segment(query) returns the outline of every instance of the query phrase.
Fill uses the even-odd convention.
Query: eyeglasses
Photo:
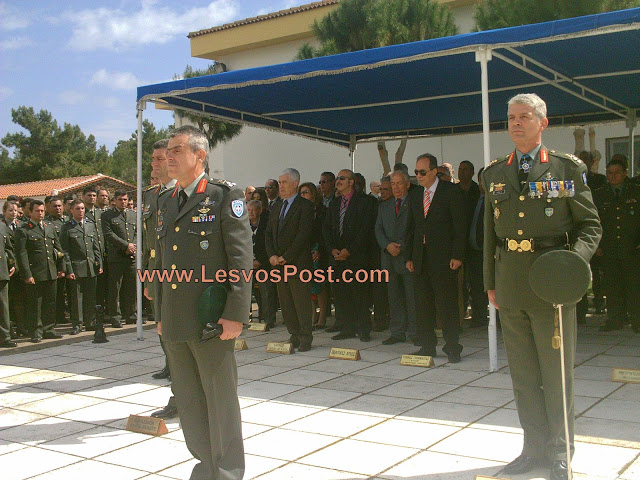
[[[340,176],[336,177],[337,180],[341,180],[341,181],[345,180],[349,180],[352,178],[345,176]]]
[[[309,195],[312,193],[308,190],[304,190],[306,191],[301,191],[300,194],[303,195]]]
[[[416,176],[424,176],[431,170],[427,170],[421,169],[423,170],[419,170],[415,169],[414,172]]]

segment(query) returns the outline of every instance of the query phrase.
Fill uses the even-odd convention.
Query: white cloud
[[[0,28],[4,30],[14,30],[26,28],[32,23],[29,17],[23,9],[19,9],[4,2],[1,2],[0,7]]]
[[[90,80],[90,84],[102,85],[116,89],[120,89],[127,90],[134,89],[143,83],[131,72],[109,72],[105,69],[101,69],[94,73]]]
[[[1,86],[0,84],[0,100],[4,100],[11,96],[14,92],[12,89],[6,86]]]
[[[28,47],[33,45],[33,43],[28,37],[22,36],[12,37],[7,39],[0,42],[0,51],[4,51],[15,50],[22,48]]]
[[[68,43],[70,47],[77,50],[88,51],[99,49],[121,50],[148,44],[165,44],[177,36],[185,36],[188,32],[211,27],[225,23],[233,19],[237,11],[235,0],[215,0],[204,7],[197,7],[182,11],[176,6],[161,6],[157,0],[142,0],[140,9],[133,12],[127,12],[121,9],[98,8],[66,13],[62,16],[73,24],[72,36]]]
[[[87,94],[80,92],[72,90],[65,90],[58,94],[58,100],[62,103],[66,105],[78,105],[86,102],[88,97]]]

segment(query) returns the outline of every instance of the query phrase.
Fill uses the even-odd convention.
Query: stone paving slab
[[[486,331],[470,330],[462,334],[463,358],[460,364],[450,365],[439,348],[433,369],[400,366],[400,355],[417,350],[412,344],[380,345],[387,333],[374,333],[372,342],[363,345],[357,338],[334,343],[327,332],[314,332],[314,347],[310,352],[281,355],[266,353],[266,342],[288,340],[287,330],[280,326],[269,332],[244,332],[249,350],[236,352],[246,454],[246,479],[295,480],[471,480],[477,475],[500,476],[501,467],[520,453],[522,438],[502,344],[499,349],[499,372],[489,372]],[[195,461],[187,450],[178,419],[167,421],[169,434],[156,438],[123,430],[129,414],[148,414],[165,405],[170,393],[168,381],[152,379],[149,375],[165,364],[156,334],[145,330],[145,341],[137,341],[134,328],[110,336],[109,344],[93,345],[90,336],[72,338],[72,342],[49,343],[27,351],[22,347],[0,357],[0,459],[3,480],[95,478],[163,480],[188,478]],[[640,337],[629,330],[600,334],[592,317],[587,327],[580,326],[576,364],[576,452],[573,463],[576,479],[603,480],[637,480],[640,476],[640,385],[611,383],[611,367],[640,368]],[[327,359],[331,346],[360,348],[362,361],[346,361]],[[513,480],[547,479],[548,471],[540,470],[513,477]]]

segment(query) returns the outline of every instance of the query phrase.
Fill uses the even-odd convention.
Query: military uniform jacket
[[[64,256],[62,246],[53,226],[49,222],[43,221],[44,230],[40,228],[39,224],[29,221],[17,231],[15,248],[17,265],[24,280],[33,277],[36,282],[57,279],[57,271],[64,271]]]
[[[155,185],[143,191],[143,204],[142,217],[143,239],[142,264],[143,269],[153,270],[155,265],[157,236],[156,232],[157,214],[157,203],[161,185]]]
[[[15,260],[12,237],[9,228],[3,221],[0,221],[0,281],[7,281],[10,279],[9,270],[15,266]]]
[[[192,341],[200,338],[201,331],[197,315],[198,300],[218,271],[235,271],[239,278],[226,282],[227,298],[222,318],[238,322],[246,322],[251,293],[251,282],[245,282],[241,270],[248,275],[252,267],[252,238],[243,191],[222,180],[210,179],[204,176],[179,212],[178,210],[179,195],[177,186],[169,193],[159,196],[157,227],[157,239],[160,251],[155,268],[166,274],[175,271],[194,274],[190,281],[179,281],[175,276],[170,280],[163,281],[159,290],[161,310],[163,341]],[[205,278],[201,277],[204,266]]]
[[[67,222],[67,218],[63,216],[64,217],[56,217],[49,215],[45,215],[45,216],[44,220],[48,222],[54,226],[57,235],[60,237],[61,230],[63,225]]]
[[[104,242],[103,234],[102,221],[101,217],[103,212],[103,210],[97,207],[94,207],[94,210],[85,209],[85,218],[91,220],[95,225],[98,243],[101,253],[104,257],[105,251],[106,253]]]
[[[608,184],[594,191],[594,200],[598,209],[603,229],[603,235],[599,246],[602,250],[604,258],[619,259],[640,260],[640,211],[640,186],[627,179],[623,184],[619,199],[617,203],[612,186]]]
[[[496,300],[499,306],[510,308],[541,308],[549,305],[534,294],[529,284],[528,272],[534,261],[549,249],[535,249],[531,251],[509,251],[498,244],[506,239],[513,239],[517,241],[557,238],[568,234],[570,247],[588,262],[596,250],[602,232],[596,207],[593,202],[591,191],[586,184],[586,165],[575,156],[548,150],[542,145],[529,173],[527,182],[542,182],[548,180],[573,181],[574,196],[550,196],[545,192],[540,198],[531,196],[529,185],[521,189],[518,177],[518,163],[515,151],[511,154],[493,161],[482,173],[485,191],[484,285],[486,290],[496,290]],[[565,247],[560,245],[552,248],[561,249]]]
[[[63,225],[61,232],[60,239],[65,257],[65,269],[67,274],[75,274],[76,277],[95,277],[102,266],[102,259],[97,237],[97,233],[95,225],[92,221],[85,218],[82,225],[74,220],[72,220]]]
[[[129,243],[135,244],[137,240],[136,229],[136,214],[134,210],[126,209],[122,212],[116,208],[115,209],[104,211],[101,217],[108,263],[131,263],[135,262],[135,255],[131,255],[126,253]]]

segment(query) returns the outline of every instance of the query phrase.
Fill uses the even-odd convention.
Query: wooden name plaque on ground
[[[267,324],[263,323],[251,323],[248,328],[249,331],[263,331],[261,332],[267,331]]]
[[[235,351],[240,351],[249,349],[246,340],[242,338],[236,338],[235,343]]]
[[[426,356],[412,355],[406,354],[401,356],[401,365],[409,366],[430,367],[434,366],[434,362],[432,356]]]
[[[145,416],[135,415],[130,415],[126,425],[126,430],[150,435],[159,436],[169,432],[163,419]]]
[[[329,358],[332,359],[351,360],[356,361],[362,359],[359,350],[357,349],[337,348],[335,347],[330,350]]]
[[[273,353],[286,354],[286,355],[294,353],[294,349],[292,343],[274,342],[269,342],[267,345],[267,353]]]
[[[640,369],[613,368],[612,373],[612,382],[631,383],[640,384]]]

